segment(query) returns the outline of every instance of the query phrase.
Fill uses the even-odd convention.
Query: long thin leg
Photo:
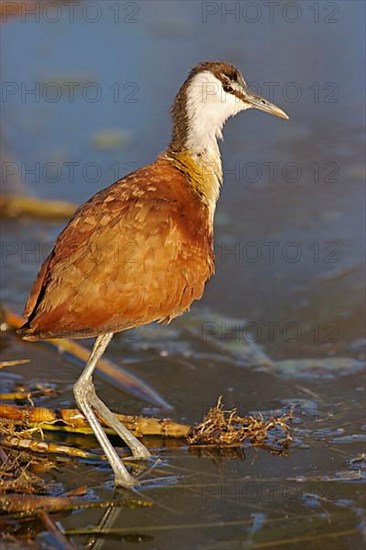
[[[143,459],[147,459],[151,457],[149,450],[119,421],[114,414],[94,392],[90,397],[92,406],[110,427],[117,433],[130,449],[134,457]]]
[[[98,361],[104,352],[113,336],[113,332],[97,337],[90,357],[82,374],[74,386],[74,393],[77,404],[87,420],[100,444],[114,472],[116,484],[127,488],[134,486],[137,482],[129,473],[111,444],[92,409],[95,393],[92,377],[93,372]],[[127,443],[134,437],[123,425],[118,422],[124,429],[124,430],[119,429],[119,434],[125,440],[125,429],[129,435]],[[103,404],[111,417],[114,414]],[[98,410],[98,404],[93,406]]]
[[[90,404],[93,408],[104,420],[117,433],[130,449],[132,453],[136,458],[147,459],[152,456],[146,447],[118,420],[114,414],[97,395],[95,391],[94,385],[92,385],[88,398]],[[101,342],[101,351],[96,360],[96,363],[108,345],[114,333],[110,334],[107,334],[105,342]],[[97,340],[94,346],[97,347]]]

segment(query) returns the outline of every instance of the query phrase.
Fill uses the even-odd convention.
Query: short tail
[[[29,325],[27,320],[27,322],[22,325],[16,332],[21,336],[23,340],[31,341],[35,341],[41,339],[41,338],[38,332]]]

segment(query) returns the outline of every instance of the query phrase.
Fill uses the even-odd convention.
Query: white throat
[[[203,71],[193,78],[187,91],[186,105],[188,122],[188,129],[186,141],[186,147],[194,159],[202,166],[204,170],[211,174],[213,186],[212,195],[209,199],[209,208],[213,220],[215,208],[223,178],[220,150],[218,144],[218,139],[223,139],[222,130],[225,123],[228,118],[247,108],[245,104],[232,94],[224,91],[221,81],[214,76],[210,71]]]
[[[198,74],[193,78],[187,91],[187,98],[186,103],[188,122],[188,131],[186,143],[187,149],[196,156],[201,157],[206,157],[207,160],[219,164],[221,173],[221,158],[217,140],[223,138],[222,133],[223,126],[228,118],[236,114],[246,108],[245,104],[232,94],[224,91],[221,81],[216,78],[210,71],[205,71]]]

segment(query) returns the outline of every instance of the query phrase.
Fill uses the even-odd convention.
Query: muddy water
[[[199,455],[156,439],[151,444],[164,463],[149,474],[143,494],[155,503],[151,508],[78,511],[58,518],[64,529],[108,526],[113,532],[107,537],[73,536],[74,543],[106,548],[131,547],[139,539],[145,548],[192,548],[219,549],[278,547],[359,547],[363,539],[365,462],[358,459],[365,450],[364,389],[364,227],[363,84],[364,5],[360,2],[279,3],[271,7],[252,3],[105,2],[63,3],[36,16],[11,17],[2,27],[3,102],[2,107],[3,187],[80,203],[121,175],[150,160],[166,145],[169,135],[168,107],[190,66],[203,59],[227,59],[241,68],[248,83],[290,113],[288,123],[258,112],[243,113],[227,124],[222,149],[226,177],[216,217],[217,276],[208,284],[204,299],[187,315],[166,328],[149,327],[113,341],[107,354],[156,387],[174,407],[170,415],[178,420],[195,422],[221,394],[227,407],[237,406],[241,412],[283,412],[295,406],[294,446],[286,459],[248,448],[241,460]],[[20,313],[40,262],[63,225],[30,220],[4,221],[2,227],[2,301]],[[2,355],[6,359],[31,357],[31,364],[2,371],[2,387],[11,388],[16,380],[48,382],[63,390],[59,397],[41,401],[46,406],[72,406],[71,385],[80,370],[44,347],[26,345],[9,335]],[[87,481],[89,501],[121,498],[112,491],[110,469],[99,464],[70,463],[53,475],[55,484],[65,490]],[[124,412],[166,414],[98,382],[99,390],[113,408]],[[86,448],[95,448],[92,437],[66,440]],[[36,542],[47,544],[49,534],[40,534]]]

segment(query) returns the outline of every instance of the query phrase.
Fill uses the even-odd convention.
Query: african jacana
[[[77,404],[89,423],[114,472],[116,485],[131,487],[137,483],[119,458],[97,419],[96,412],[115,430],[136,457],[146,459],[151,456],[146,447],[123,426],[96,394],[92,379],[93,371],[114,333],[156,321],[166,323],[189,309],[193,301],[201,298],[206,282],[214,272],[213,237],[213,218],[222,180],[222,165],[217,140],[222,137],[222,128],[228,118],[246,109],[255,108],[288,120],[283,110],[250,92],[240,72],[233,66],[224,62],[204,62],[193,68],[176,96],[172,109],[173,129],[171,144],[152,164],[144,166],[96,194],[79,208],[56,242],[55,247],[42,266],[25,307],[24,315],[27,320],[20,330],[25,339],[32,340],[63,337],[82,338],[96,336],[96,340],[86,367],[73,389]]]

